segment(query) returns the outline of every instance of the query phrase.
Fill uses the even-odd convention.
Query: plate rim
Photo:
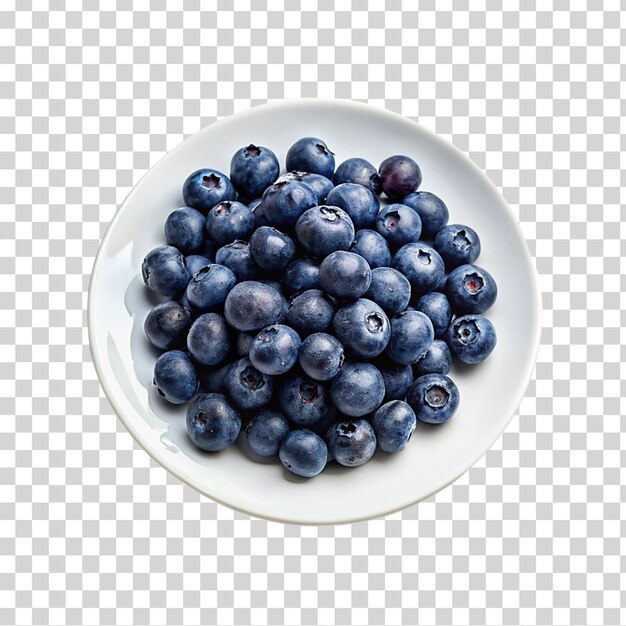
[[[103,236],[94,259],[88,288],[87,321],[90,355],[100,384],[117,417],[140,447],[158,464],[182,482],[211,500],[229,508],[255,518],[286,524],[294,524],[306,526],[321,526],[347,524],[383,518],[425,500],[454,483],[481,459],[501,436],[512,420],[525,396],[535,368],[539,349],[542,327],[541,289],[534,260],[515,214],[499,189],[481,168],[469,158],[467,154],[450,141],[414,120],[396,112],[364,102],[346,99],[300,98],[271,101],[242,110],[216,120],[197,130],[167,152],[146,170],[119,205]],[[505,419],[502,426],[488,444],[477,453],[473,461],[446,483],[416,498],[410,497],[406,502],[392,506],[374,514],[367,514],[351,517],[340,516],[314,521],[298,519],[297,516],[275,516],[248,509],[244,506],[233,504],[211,494],[196,480],[186,472],[175,467],[146,441],[119,404],[105,374],[95,336],[93,305],[96,284],[105,249],[121,214],[137,192],[145,177],[163,160],[179,151],[198,134],[235,116],[240,117],[257,114],[259,110],[279,110],[285,107],[306,106],[343,107],[347,110],[351,109],[368,110],[383,117],[391,117],[419,130],[437,142],[443,143],[465,162],[497,196],[506,209],[506,216],[513,225],[523,243],[524,259],[532,287],[532,309],[533,313],[531,346],[520,380],[516,388],[514,408]]]

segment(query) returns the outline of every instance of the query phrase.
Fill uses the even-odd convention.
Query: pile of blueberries
[[[448,376],[453,356],[465,364],[481,363],[495,348],[496,336],[492,323],[482,315],[496,301],[497,289],[493,276],[475,264],[482,248],[477,233],[467,225],[448,225],[449,213],[443,201],[432,193],[417,190],[423,178],[419,166],[408,156],[392,155],[377,168],[362,158],[350,158],[335,168],[334,155],[322,140],[308,136],[297,141],[286,154],[287,173],[281,176],[278,158],[268,148],[249,144],[232,157],[229,177],[211,168],[193,172],[183,184],[184,207],[171,212],[164,225],[166,244],[149,252],[141,266],[145,285],[168,300],[155,306],[145,320],[145,335],[163,353],[156,362],[153,381],[159,394],[173,404],[189,403],[186,414],[187,433],[198,448],[215,453],[235,443],[244,422],[249,448],[261,457],[277,455],[286,469],[302,477],[316,476],[331,458],[345,466],[364,465],[378,448],[389,454],[405,448],[418,420],[438,425],[450,419],[459,405],[459,389]],[[390,202],[382,207],[378,197],[382,192]]]

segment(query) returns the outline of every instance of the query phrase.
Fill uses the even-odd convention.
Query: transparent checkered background
[[[3,0],[0,4],[0,213],[2,242],[0,246],[0,624],[495,624],[625,624],[623,492],[623,379],[624,202],[624,17],[619,0],[587,3],[578,0],[507,2],[506,12],[493,0],[408,1],[310,0],[303,11],[295,0],[241,0],[235,13],[226,0],[189,1]],[[535,378],[510,427],[485,457],[453,485],[431,499],[384,520],[339,527],[304,528],[254,520],[217,505],[172,478],[131,441],[102,394],[90,358],[86,328],[86,292],[94,256],[109,221],[135,181],[172,146],[213,120],[273,99],[307,96],[353,98],[403,113],[455,143],[485,169],[518,214],[540,274],[545,325]]]

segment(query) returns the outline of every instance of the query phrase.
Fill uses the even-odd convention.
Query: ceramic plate
[[[131,435],[163,467],[208,497],[251,515],[279,521],[307,524],[343,523],[382,516],[423,499],[454,481],[484,454],[509,423],[526,389],[533,369],[540,333],[540,299],[534,266],[514,215],[492,183],[466,156],[449,143],[397,114],[348,101],[301,100],[265,104],[205,127],[169,153],[144,176],[122,204],[109,227],[96,258],[89,293],[89,333],[93,358],[104,392]],[[377,165],[390,154],[406,154],[418,161],[424,175],[421,188],[442,197],[450,210],[450,223],[466,223],[480,234],[483,249],[478,263],[492,273],[499,286],[499,299],[487,314],[497,328],[499,343],[489,359],[475,368],[454,366],[450,374],[460,388],[461,406],[452,420],[441,426],[419,424],[405,452],[395,455],[376,454],[368,464],[354,470],[330,464],[321,475],[307,481],[288,474],[275,459],[265,463],[252,458],[243,440],[221,454],[202,453],[189,442],[185,430],[184,407],[167,405],[152,389],[152,370],[158,354],[143,336],[143,321],[157,299],[143,285],[140,273],[141,261],[149,250],[163,243],[163,223],[169,212],[182,205],[181,185],[189,173],[204,166],[227,172],[234,150],[252,142],[272,148],[283,164],[288,147],[301,136],[320,136],[336,154],[337,164],[349,157],[362,156]]]

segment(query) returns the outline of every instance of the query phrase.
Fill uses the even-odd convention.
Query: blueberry
[[[300,139],[292,145],[287,154],[286,159],[286,164],[287,170],[294,170],[323,175],[331,180],[332,178],[335,166],[335,161],[334,156],[324,141],[317,138],[311,137],[305,137]]]
[[[308,209],[298,220],[295,227],[296,234],[298,241],[304,250],[310,255],[322,258],[337,250],[348,250],[354,238],[355,232],[351,219],[345,211],[337,207],[323,205]]]
[[[219,245],[224,245],[232,242],[236,240],[247,240],[254,231],[255,227],[255,217],[251,210],[245,205],[239,202],[231,201],[222,201],[211,209],[207,216],[206,223],[206,229],[211,239]]]
[[[282,283],[283,288],[286,294],[291,295],[297,294],[310,289],[319,289],[319,266],[318,262],[310,258],[302,258],[294,261],[288,266],[283,276]]]
[[[321,437],[308,429],[290,431],[284,438],[279,448],[279,458],[284,467],[293,474],[303,477],[310,478],[320,473],[325,467],[328,456],[327,446]]]
[[[177,248],[184,254],[190,254],[201,249],[204,243],[206,219],[203,214],[195,209],[188,207],[184,207],[176,210],[169,214],[165,222],[164,228],[166,241],[168,244]]]
[[[257,331],[281,321],[284,314],[284,303],[279,293],[271,287],[255,281],[245,281],[234,286],[226,298],[224,312],[227,322],[234,328],[240,331]]]
[[[299,362],[302,369],[308,376],[315,380],[324,381],[332,379],[339,371],[344,361],[344,350],[342,345],[334,336],[324,333],[314,333],[306,338],[302,343],[299,356]]]
[[[409,390],[407,400],[418,419],[424,422],[435,424],[442,424],[451,418],[459,406],[459,390],[453,381],[445,375],[435,373],[425,375],[417,378]]]
[[[241,429],[241,416],[224,395],[216,393],[199,394],[189,405],[186,414],[186,425],[188,434],[193,443],[202,450],[213,452],[221,451],[234,443]]]
[[[198,387],[198,380],[194,364],[187,353],[177,350],[172,350],[162,354],[156,361],[154,369],[153,382],[159,394],[169,402],[175,404],[182,404],[191,399]]]
[[[217,170],[209,169],[201,169],[191,174],[184,183],[182,192],[184,201],[186,206],[196,209],[205,215],[218,203],[224,201],[234,201],[236,196],[236,192],[229,178]]]
[[[292,227],[303,213],[317,204],[317,195],[307,184],[294,180],[283,180],[267,188],[262,197],[261,209],[267,224],[278,227]]]
[[[427,315],[432,322],[435,336],[438,338],[443,336],[448,327],[452,317],[452,310],[449,302],[447,298],[443,293],[436,292],[432,292],[422,296],[415,305],[415,309]]]
[[[450,370],[452,358],[450,350],[445,341],[439,339],[435,339],[424,356],[419,359],[413,366],[415,376],[420,376],[431,373],[437,373],[447,375]]]
[[[330,395],[333,403],[338,410],[345,415],[352,417],[361,417],[376,410],[380,406],[385,394],[384,381],[381,373],[375,366],[369,363],[357,362],[346,362],[331,382]]]
[[[237,354],[240,357],[245,357],[249,356],[250,347],[256,335],[255,333],[241,332],[237,334],[236,343],[235,345]]]
[[[411,290],[410,284],[406,277],[396,270],[388,267],[380,267],[373,270],[371,275],[372,277],[370,286],[364,296],[373,301],[381,307],[388,316],[392,316],[404,310],[410,302]]]
[[[225,376],[224,383],[230,397],[239,408],[246,410],[253,410],[258,409],[269,403],[272,398],[274,382],[272,377],[261,372],[253,366],[249,358],[245,357],[232,363]]]
[[[485,360],[494,349],[497,342],[497,336],[493,324],[484,315],[470,314],[456,318],[451,324],[446,335],[446,342],[452,354],[462,362],[468,364],[476,364]]]
[[[161,246],[154,249],[147,254],[142,265],[142,274],[144,282],[150,289],[164,296],[171,297],[175,296],[185,289],[190,278],[182,253],[176,248],[172,246]]]
[[[237,282],[235,275],[228,267],[218,264],[211,264],[200,269],[189,282],[186,292],[189,303],[198,311],[207,311],[216,310],[222,307],[228,294]]]
[[[447,207],[443,201],[435,195],[429,192],[422,191],[418,191],[409,194],[402,199],[402,204],[408,206],[418,213],[421,219],[422,225],[422,237],[430,239],[434,238],[438,231],[447,224],[449,217],[449,212]]]
[[[296,249],[295,244],[292,239],[275,228],[267,226],[262,226],[255,231],[250,240],[250,251],[254,260],[259,267],[266,270],[283,270],[292,262],[296,254]]]
[[[401,400],[393,400],[381,406],[374,414],[372,421],[372,425],[376,435],[378,446],[383,451],[389,453],[396,453],[402,451],[406,446],[416,428],[416,417],[415,413],[409,404]]]
[[[419,311],[404,311],[391,319],[391,336],[386,351],[386,355],[397,363],[407,365],[413,363],[425,354],[433,341],[434,337],[433,327],[428,317]]]
[[[372,269],[389,265],[391,261],[391,254],[388,243],[384,237],[374,230],[363,229],[356,232],[355,237],[350,247],[350,251],[364,257]]]
[[[376,219],[376,230],[385,238],[392,249],[397,249],[406,244],[418,241],[421,233],[421,220],[418,214],[413,210],[402,204],[390,204],[380,210]]]
[[[398,364],[387,358],[381,358],[376,364],[383,377],[385,388],[385,394],[384,401],[387,402],[391,400],[401,400],[405,398],[408,390],[414,379],[412,365],[406,365]]]
[[[340,341],[348,352],[362,359],[374,358],[383,352],[389,342],[390,334],[390,325],[388,317],[376,303],[366,299],[359,299],[344,306],[338,310],[333,319],[332,326],[334,334]]]
[[[362,465],[371,459],[376,450],[377,440],[374,429],[368,420],[361,418],[359,419],[340,421],[332,425],[327,432],[328,447],[330,456],[343,466],[354,467]]]
[[[286,323],[294,328],[303,338],[315,332],[322,332],[328,329],[336,312],[335,306],[328,296],[322,291],[315,289],[310,289],[293,298],[287,311],[286,318]]]
[[[279,375],[288,372],[298,360],[298,356],[301,344],[300,338],[296,332],[288,326],[277,324],[265,328],[259,332],[250,346],[249,357],[254,366],[263,373],[271,375]]]
[[[260,272],[260,268],[256,264],[252,256],[249,244],[248,242],[238,240],[224,246],[219,249],[216,254],[216,263],[226,266],[232,271],[238,280],[243,281],[247,281],[257,278]]]
[[[330,408],[326,389],[323,384],[301,374],[293,374],[284,379],[279,392],[279,404],[285,415],[295,424],[301,426],[310,426],[317,423],[326,416]]]
[[[294,180],[305,183],[307,185],[313,190],[316,195],[318,204],[323,204],[326,200],[328,194],[333,188],[333,183],[326,177],[319,174],[297,171],[292,171],[281,176],[276,182]]]
[[[230,178],[235,189],[244,197],[250,199],[259,197],[269,185],[273,183],[279,175],[280,167],[278,160],[275,154],[267,148],[251,144],[248,146],[240,149],[233,155],[230,165]]]
[[[198,272],[201,269],[210,265],[212,262],[209,258],[201,255],[189,255],[185,257],[185,265],[188,271],[190,276],[192,276]]]
[[[187,348],[196,361],[203,365],[208,366],[218,365],[226,359],[231,347],[229,333],[225,320],[221,315],[214,313],[207,313],[198,317],[192,325],[187,338]]]
[[[379,167],[379,172],[381,179],[382,189],[390,200],[395,201],[399,201],[409,194],[417,190],[421,183],[422,177],[419,166],[410,157],[399,155],[394,155],[384,160]]]
[[[255,415],[248,425],[245,431],[248,443],[253,452],[264,457],[268,457],[277,455],[281,442],[290,430],[288,422],[283,414],[273,409],[263,409]]]
[[[439,284],[445,273],[444,263],[439,254],[431,247],[422,243],[409,243],[398,250],[394,256],[391,265],[400,272],[410,281],[413,297],[430,292]]]
[[[373,165],[363,158],[354,157],[356,158],[350,158],[342,162],[337,168],[333,176],[333,182],[335,186],[347,183],[357,184],[366,188],[374,194],[378,195],[381,190],[381,180],[377,170]]]
[[[479,257],[481,250],[481,244],[477,233],[470,227],[458,224],[444,226],[437,233],[434,242],[434,247],[439,253],[443,259],[448,270],[451,270],[461,265],[468,264],[473,264]]]
[[[359,184],[349,183],[343,183],[335,187],[328,195],[327,204],[333,206],[337,206],[342,209],[350,216],[356,229],[368,228],[373,227],[380,207],[380,203],[377,197],[367,188]]]
[[[186,335],[191,325],[192,319],[190,310],[174,300],[162,303],[157,304],[150,312],[146,318],[144,324],[144,331],[151,344],[162,350],[170,350],[173,348],[184,346]]]
[[[467,264],[459,267],[451,271],[448,277],[446,285],[446,294],[454,310],[459,314],[472,313],[483,313],[493,305],[497,298],[497,285],[491,274],[479,266]]]
[[[345,251],[336,251],[327,256],[320,265],[319,280],[321,287],[330,295],[337,298],[354,299],[364,294],[369,288],[372,278],[372,273],[366,260],[359,255]]]

